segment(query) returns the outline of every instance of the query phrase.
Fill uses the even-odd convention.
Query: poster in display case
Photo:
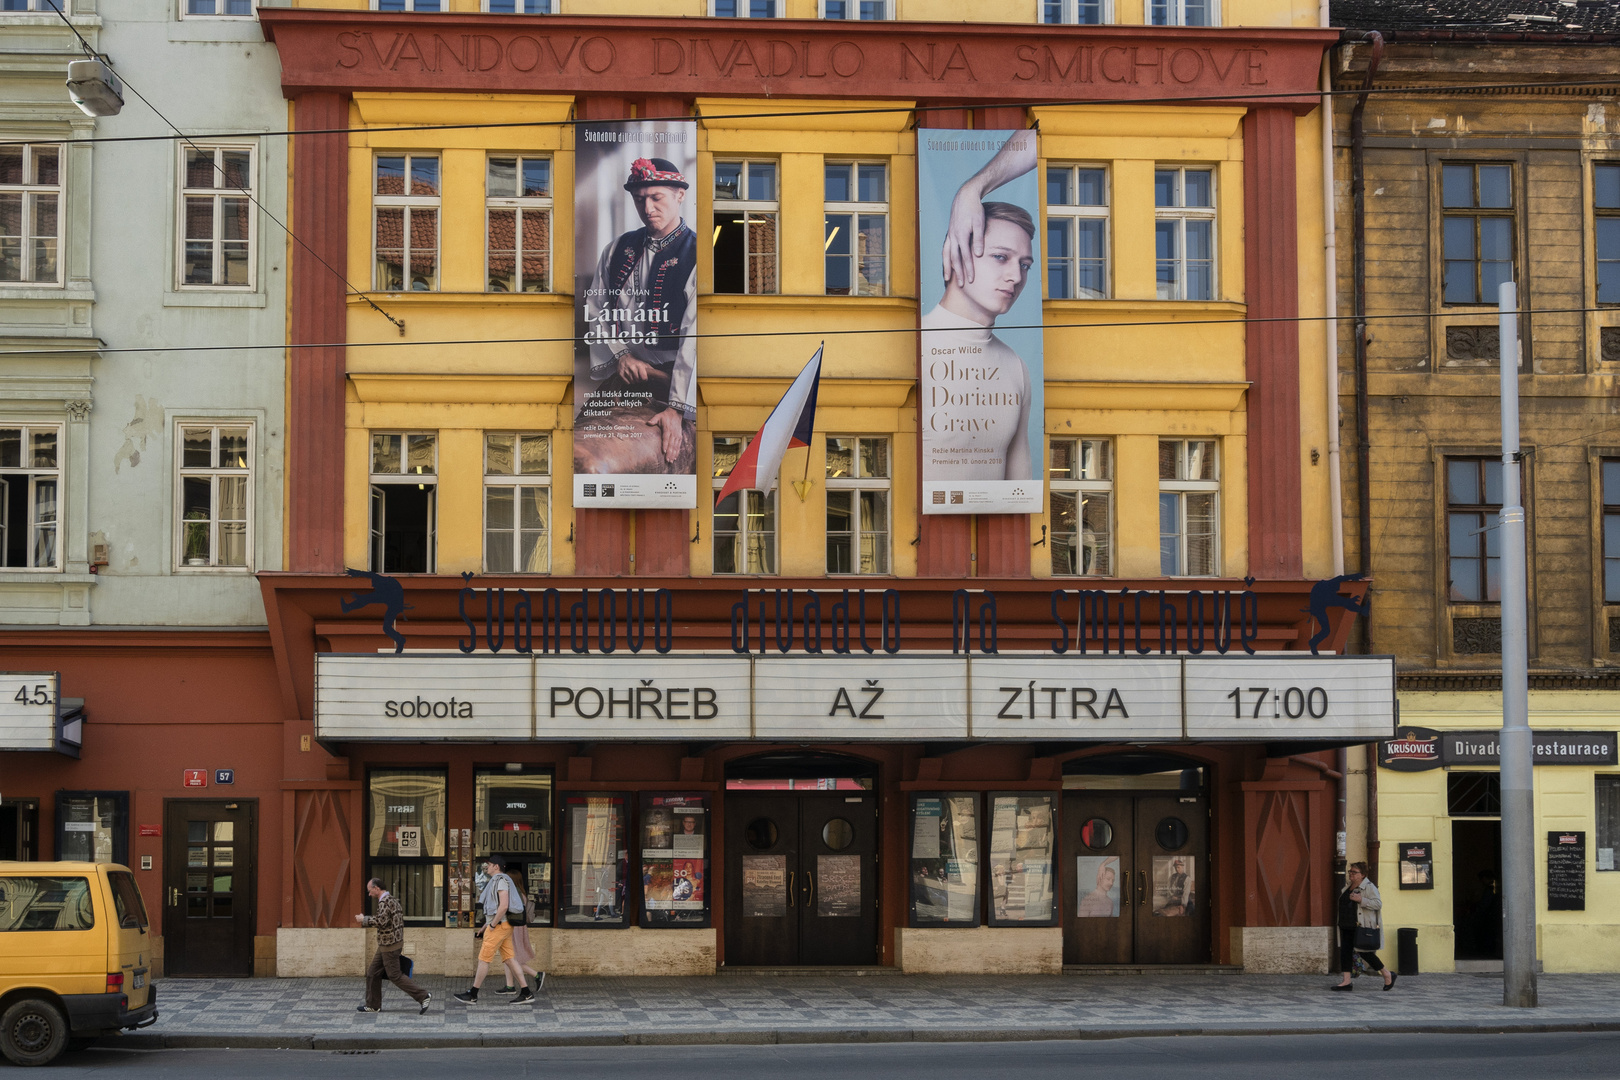
[[[979,794],[970,792],[930,792],[911,795],[910,911],[912,927],[974,927],[979,925]]]
[[[706,795],[642,794],[640,823],[642,888],[641,926],[668,928],[704,928],[710,926],[708,841],[709,827],[709,801]]]
[[[994,793],[989,797],[991,830],[989,864],[990,894],[989,926],[1051,926],[1057,924],[1054,859],[1057,818],[1056,795],[1047,793]]]
[[[1434,889],[1432,842],[1414,842],[1399,844],[1399,888],[1404,890],[1411,889]]]
[[[566,795],[562,800],[562,860],[565,874],[560,905],[561,925],[588,928],[621,928],[629,925],[626,895],[629,860],[627,840],[629,796],[623,793]]]

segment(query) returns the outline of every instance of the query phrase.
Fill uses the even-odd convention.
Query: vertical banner
[[[920,269],[922,309],[920,406],[922,507],[925,514],[1040,513],[1044,504],[1044,375],[1038,223],[1040,219],[1034,130],[1000,131],[920,129],[918,135]]]
[[[576,131],[575,262],[576,329],[573,506],[604,508],[692,508],[696,506],[695,443],[696,365],[696,191],[696,124],[688,119],[578,124]]]

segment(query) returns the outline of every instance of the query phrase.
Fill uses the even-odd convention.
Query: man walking
[[[523,901],[511,878],[505,873],[505,861],[502,855],[492,854],[485,860],[486,884],[479,896],[485,915],[485,925],[474,934],[483,939],[472,987],[454,996],[455,1000],[467,1005],[478,1005],[480,988],[489,971],[491,963],[499,956],[508,976],[509,984],[520,988],[510,1004],[528,1004],[534,1001],[533,992],[529,989],[522,969],[514,958],[512,916],[522,917]]]
[[[367,891],[376,903],[376,916],[356,915],[356,920],[363,926],[375,926],[378,932],[377,950],[366,971],[366,1002],[356,1008],[358,1012],[371,1013],[381,1012],[381,983],[384,975],[419,1005],[419,1015],[427,1013],[431,995],[402,972],[400,965],[404,932],[403,913],[399,902],[383,888],[380,880],[374,877],[367,882]]]

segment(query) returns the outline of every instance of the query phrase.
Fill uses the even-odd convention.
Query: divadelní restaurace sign
[[[1379,740],[1378,759],[1380,767],[1394,771],[1425,771],[1443,767],[1499,765],[1500,731],[1491,729],[1445,731],[1401,725],[1393,738]],[[1538,730],[1532,732],[1533,762],[1536,766],[1561,765],[1599,766],[1620,764],[1616,731],[1572,731]]]

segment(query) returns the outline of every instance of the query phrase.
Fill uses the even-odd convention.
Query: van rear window
[[[27,876],[0,878],[0,932],[37,931],[75,931],[93,928],[95,923],[93,902],[89,881],[82,877]]]
[[[148,922],[143,900],[132,873],[123,871],[113,871],[108,874],[120,927],[126,929],[147,929]]]

